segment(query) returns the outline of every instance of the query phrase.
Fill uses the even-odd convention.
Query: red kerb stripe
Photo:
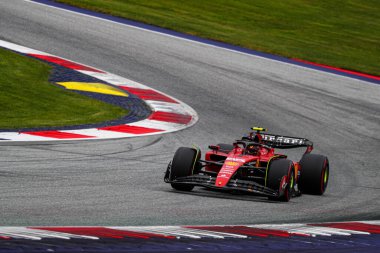
[[[151,100],[167,102],[172,103],[178,103],[178,102],[169,97],[154,90],[150,89],[144,89],[129,87],[123,86],[119,86],[123,89],[130,93],[135,95],[144,100]]]
[[[21,132],[22,134],[26,134],[38,136],[53,138],[60,139],[73,139],[90,138],[94,138],[94,136],[90,136],[78,134],[64,132],[56,131],[37,131],[35,132]]]
[[[275,236],[280,237],[289,237],[290,235],[288,232],[279,230],[264,229],[254,228],[243,226],[190,226],[192,227],[186,226],[189,228],[211,231],[229,233],[234,234],[250,236],[261,237]]]
[[[315,66],[320,67],[321,67],[337,71],[349,74],[355,75],[372,79],[379,80],[380,80],[380,78],[379,76],[371,75],[359,72],[347,70],[339,68],[326,65],[317,63],[311,62],[305,60],[294,58],[291,59],[298,62],[304,63]]]
[[[119,132],[135,134],[144,134],[158,132],[164,131],[164,130],[149,128],[142,127],[136,126],[123,125],[120,125],[116,126],[112,126],[108,127],[98,128],[100,130],[112,131]]]
[[[89,67],[76,63],[66,60],[53,56],[42,55],[34,54],[27,54],[30,56],[37,58],[53,63],[57,64],[61,66],[76,70],[93,71],[91,72],[105,73],[101,71],[90,67]]]
[[[125,237],[129,237],[143,239],[148,239],[153,237],[160,238],[174,239],[175,237],[171,236],[167,236],[158,234],[141,232],[137,232],[101,227],[29,227],[32,229],[36,229],[50,231],[67,233],[79,235],[89,236],[93,236],[103,238],[108,238],[121,239]]]
[[[380,225],[376,225],[363,223],[357,222],[345,222],[341,223],[329,223],[315,224],[311,224],[309,225],[316,226],[327,227],[343,229],[358,231],[360,231],[375,234],[380,234]]]
[[[154,120],[176,123],[181,124],[187,124],[191,121],[192,117],[191,115],[186,115],[174,113],[166,112],[161,112],[160,111],[152,113],[149,119]]]

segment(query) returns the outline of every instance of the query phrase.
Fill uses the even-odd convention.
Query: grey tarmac
[[[200,120],[194,127],[178,132],[159,136],[129,139],[21,145],[0,145],[0,224],[5,226],[82,225],[157,225],[277,223],[380,219],[380,165],[378,153],[380,149],[380,86],[365,82],[257,57],[232,52],[75,14],[19,0],[12,1],[0,0],[0,38],[9,41],[102,69],[145,84],[184,101],[198,112]],[[258,196],[225,194],[199,188],[190,193],[179,193],[163,182],[165,167],[178,147],[196,144],[205,150],[209,144],[228,143],[242,136],[253,125],[267,127],[271,132],[308,138],[315,143],[315,153],[325,154],[330,158],[331,173],[327,193],[322,197],[305,195],[300,198],[291,199],[290,203],[277,203]],[[302,152],[290,152],[290,158],[299,159]]]

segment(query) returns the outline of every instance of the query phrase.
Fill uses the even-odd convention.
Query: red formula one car
[[[327,157],[322,155],[310,154],[313,148],[313,143],[305,138],[292,137],[263,133],[266,129],[253,127],[253,132],[232,144],[209,145],[210,150],[205,154],[205,158],[201,160],[201,152],[199,148],[180,147],[176,152],[173,159],[168,165],[164,179],[166,183],[170,183],[173,188],[180,191],[191,191],[195,186],[199,186],[228,191],[235,191],[247,192],[267,196],[272,200],[289,201],[290,197],[299,196],[303,193],[321,195],[325,192],[328,183],[329,171],[329,162]],[[275,153],[275,148],[280,149],[298,148],[299,147],[306,147],[306,151],[299,162],[289,160],[286,155]]]

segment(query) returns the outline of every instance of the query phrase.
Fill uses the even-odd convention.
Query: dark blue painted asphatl
[[[305,67],[326,72],[361,80],[377,84],[380,84],[380,78],[375,76],[367,75],[362,77],[362,73],[356,72],[352,72],[348,73],[343,70],[321,66],[316,66],[311,63],[301,62],[287,58],[257,51],[229,44],[202,38],[196,36],[173,31],[171,30],[130,20],[96,12],[76,7],[71,6],[64,4],[58,3],[52,0],[32,0],[32,1],[63,9],[83,14],[108,20],[115,22],[140,28],[173,36],[202,43],[219,47],[239,52],[262,57],[291,64]]]
[[[53,67],[53,70],[49,77],[49,81],[54,83],[59,82],[72,82],[73,80],[76,82],[83,82],[102,83],[106,83],[96,78],[68,68],[59,65],[54,63],[48,62],[41,60],[42,61],[48,64]],[[34,57],[30,56],[31,57],[35,59]]]
[[[5,252],[26,252],[30,253],[39,252],[73,253],[80,252],[108,252],[112,253],[125,252],[195,252],[199,253],[206,252],[222,253],[223,252],[249,252],[266,253],[299,252],[314,253],[318,252],[341,253],[352,253],[356,252],[367,253],[378,253],[380,248],[380,235],[328,236],[307,237],[293,236],[288,238],[278,237],[268,237],[266,238],[258,237],[243,239],[169,239],[158,238],[142,239],[133,238],[92,240],[86,239],[72,239],[68,240],[60,239],[50,239],[48,238],[40,240],[13,239],[0,241],[0,253]]]
[[[99,124],[88,125],[86,126],[93,127],[102,127],[114,125],[126,124],[138,121],[147,118],[151,113],[151,111],[144,101],[133,94],[128,93],[129,97],[124,97],[105,94],[91,92],[79,91],[72,90],[72,91],[92,98],[98,100],[129,110],[129,114],[122,118],[104,122]],[[53,63],[48,63],[54,67],[53,72],[48,80],[53,83],[62,82],[71,82],[73,81],[78,82],[97,83],[101,83],[106,84],[115,88],[119,89],[119,87],[114,85],[109,84],[103,81],[98,79],[81,73],[77,71],[73,70],[60,66]],[[75,129],[83,128],[83,125],[79,126],[73,126],[69,128],[77,127]],[[125,90],[121,90],[122,92],[126,92]],[[62,88],[62,86],[58,86]]]

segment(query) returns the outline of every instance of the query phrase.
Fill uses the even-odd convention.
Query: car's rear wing
[[[251,129],[256,132],[250,132],[249,135],[242,138],[244,140],[249,140],[253,141],[257,143],[261,143],[267,146],[272,148],[287,149],[293,148],[306,147],[305,154],[310,153],[313,149],[313,142],[305,138],[298,137],[294,137],[272,134],[266,133],[262,133],[263,131],[267,131],[267,129],[260,127],[252,127]]]
[[[291,148],[303,147],[307,147],[309,152],[311,151],[313,147],[313,143],[309,140],[305,138],[277,135],[273,134],[261,133],[262,138],[262,142],[265,144],[274,148],[284,149]]]

